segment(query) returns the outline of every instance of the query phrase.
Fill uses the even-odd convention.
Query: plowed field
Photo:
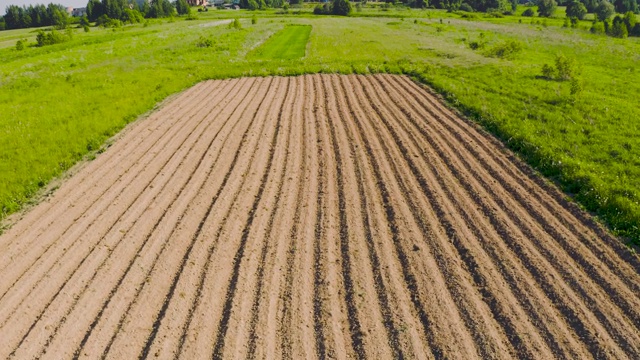
[[[446,109],[435,97],[406,77],[317,75],[291,78],[251,78],[204,82],[183,93],[151,116],[134,124],[110,148],[65,182],[52,196],[30,211],[0,238],[0,358],[245,358],[495,358],[636,358],[640,353],[640,261],[628,250],[517,161],[496,142]]]

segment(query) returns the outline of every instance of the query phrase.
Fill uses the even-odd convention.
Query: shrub
[[[84,32],[86,33],[90,32],[90,27],[88,25],[84,25],[83,28]]]
[[[347,16],[351,13],[352,9],[351,5],[349,1],[350,0],[333,0],[333,2],[331,6],[331,10],[332,14],[336,15]]]
[[[567,5],[566,9],[566,13],[567,17],[572,18],[576,18],[580,20],[583,20],[587,13],[587,10],[584,4],[576,0],[573,1]]]
[[[634,27],[630,33],[629,35],[632,36],[640,37],[640,23],[636,23]]]
[[[493,57],[507,59],[511,59],[515,57],[515,55],[522,51],[523,47],[522,43],[516,40],[509,40],[499,43],[488,49],[486,55],[490,57]]]
[[[318,4],[314,9],[314,14],[319,15],[326,15],[331,14],[331,8],[329,3],[326,3],[322,5]]]
[[[616,16],[613,21],[613,23],[611,29],[610,34],[612,37],[621,38],[627,38],[628,34],[628,30],[626,25],[624,22],[623,18],[619,16]]]
[[[626,13],[625,14],[623,19],[626,26],[629,34],[631,35],[632,32],[637,23],[636,15],[632,12],[630,11]]]
[[[531,17],[535,16],[535,11],[531,8],[527,8],[522,14],[522,16],[527,17]]]
[[[86,26],[90,26],[90,24],[89,20],[86,15],[83,15],[79,20],[79,25],[83,27]]]
[[[51,30],[51,32],[47,33],[43,30],[38,30],[38,33],[36,37],[37,46],[39,47],[61,43],[62,43],[68,40],[66,37],[59,32],[55,30]]]
[[[590,32],[594,34],[605,34],[605,26],[604,22],[600,21],[595,21],[590,29]]]
[[[555,76],[555,71],[554,67],[548,64],[543,64],[542,69],[542,76],[548,79],[553,79]]]
[[[563,55],[557,55],[555,61],[556,73],[559,80],[568,80],[576,78],[579,74],[580,70],[576,61],[572,58],[568,58]]]
[[[16,46],[15,47],[17,51],[21,51],[24,50],[26,41],[28,40],[24,39],[21,39],[16,42]]]
[[[242,26],[238,18],[235,18],[230,24],[229,22],[229,27],[230,29],[234,28],[239,30],[242,29]]]
[[[603,21],[608,19],[615,13],[614,6],[606,0],[601,0],[597,7],[596,6],[595,12],[598,20]]]
[[[570,82],[570,92],[571,96],[575,97],[579,96],[583,89],[583,84],[580,78],[572,78]]]
[[[205,36],[200,36],[200,37],[196,42],[196,47],[202,48],[209,47],[213,46],[213,43],[212,39],[204,37]]]
[[[468,3],[464,3],[460,5],[459,10],[467,12],[474,12],[474,10]]]
[[[257,24],[258,20],[257,16],[255,15],[253,15],[251,19],[251,21],[252,25],[253,25]]]

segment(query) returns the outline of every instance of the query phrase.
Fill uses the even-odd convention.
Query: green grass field
[[[15,40],[25,38],[34,43],[34,30],[0,31],[0,183],[0,207],[4,216],[17,210],[51,180],[102,145],[105,140],[170,95],[183,90],[204,79],[327,72],[344,73],[405,73],[441,92],[449,102],[504,141],[514,151],[604,221],[619,236],[640,243],[640,136],[638,96],[640,92],[640,73],[636,70],[640,55],[640,44],[637,38],[617,39],[589,34],[589,21],[580,22],[578,29],[562,28],[562,17],[545,20],[518,17],[490,18],[477,14],[476,18],[463,18],[457,14],[431,10],[382,9],[372,4],[348,18],[312,15],[310,7],[291,9],[286,15],[273,10],[255,12],[214,10],[199,15],[199,21],[159,20],[114,30],[92,28],[88,34],[77,30],[73,41],[41,48],[29,47],[22,51],[15,50]],[[541,78],[542,64],[552,64],[557,54],[576,60],[582,70],[582,92],[577,96],[570,95],[570,82]],[[522,44],[522,51],[511,59],[488,57],[485,51],[470,49],[470,42],[481,40],[490,48],[512,39]],[[242,30],[216,24],[219,19],[241,17]],[[211,39],[212,47],[195,46],[201,38]],[[254,26],[249,20],[254,14],[260,19]]]
[[[271,60],[291,60],[305,57],[307,44],[312,27],[308,25],[288,25],[265,41],[264,43],[249,54],[248,58],[252,59]]]

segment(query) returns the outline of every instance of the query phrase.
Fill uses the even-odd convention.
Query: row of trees
[[[595,13],[600,20],[608,19],[617,12],[623,14],[628,12],[639,13],[639,6],[636,0],[617,0],[610,2],[607,0],[571,0],[562,4],[567,6],[566,13],[568,17],[573,18],[583,19],[587,13]],[[538,0],[538,11],[541,16],[551,16],[555,11],[558,4],[555,0]]]
[[[11,5],[6,8],[6,13],[3,18],[4,29],[16,29],[33,27],[52,26],[60,29],[66,27],[69,19],[66,10],[62,5],[50,3],[49,5],[31,5],[27,7],[20,7],[15,5]]]
[[[131,17],[157,18],[188,14],[191,9],[185,0],[178,0],[172,3],[168,0],[152,0],[148,2],[144,0],[139,2],[135,0],[89,0],[87,7],[87,16],[90,21],[96,21],[100,18],[105,16],[111,19],[120,20],[124,22],[131,22]]]

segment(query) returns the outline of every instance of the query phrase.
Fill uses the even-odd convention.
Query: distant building
[[[207,0],[186,0],[189,5],[192,6],[205,6],[208,4]]]
[[[81,8],[74,8],[72,11],[72,16],[77,17],[81,17],[86,15],[87,14],[85,6]]]

